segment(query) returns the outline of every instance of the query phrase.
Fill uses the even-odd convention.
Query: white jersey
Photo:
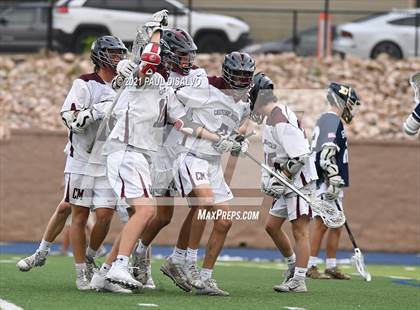
[[[183,87],[190,87],[199,88],[208,87],[208,81],[207,74],[205,70],[201,68],[194,68],[190,70],[188,75],[181,75],[178,73],[171,71],[167,81],[168,86],[169,86],[176,90]],[[165,134],[163,147],[165,148],[167,154],[175,158],[177,154],[183,151],[184,147],[179,144],[183,141],[184,134],[177,130],[171,125],[167,125],[165,130]],[[171,97],[170,100],[178,100],[177,98]],[[185,113],[189,109],[185,106]]]
[[[155,73],[145,84],[139,87],[131,86],[125,89],[122,93],[114,110],[114,114],[116,122],[108,138],[104,153],[108,154],[117,150],[114,146],[120,149],[120,146],[129,145],[147,152],[156,152],[158,148],[163,142],[163,134],[166,123],[171,119],[176,119],[181,117],[185,114],[183,106],[177,100],[173,100],[174,95],[172,88],[168,87],[164,79],[159,73]],[[115,144],[115,140],[120,143]]]
[[[95,109],[101,112],[105,113],[112,103],[116,94],[109,84],[105,83],[97,73],[93,73],[80,76],[74,81],[62,107],[60,112],[71,111],[82,111],[88,109]],[[87,150],[96,136],[101,120],[97,120],[88,126],[83,133],[79,134],[69,131],[69,141],[66,147],[65,151],[72,159],[70,163],[66,166],[65,173],[74,173],[93,176],[101,176],[105,175],[106,169],[106,160],[99,150],[102,146],[99,142],[92,153],[88,153]]]
[[[198,124],[210,131],[222,135],[229,135],[238,129],[250,112],[249,102],[240,100],[237,103],[232,96],[222,91],[227,88],[222,78],[216,77],[207,78],[207,84],[200,88],[195,88],[185,87],[176,91],[176,95],[180,102],[188,108],[188,114],[191,118],[193,122]],[[183,144],[186,148],[188,152],[203,158],[210,156],[220,156],[222,155],[213,148],[213,142],[205,139],[199,139],[189,136],[184,139]]]
[[[301,188],[312,181],[317,180],[317,175],[314,161],[310,156],[310,147],[304,131],[301,127],[295,113],[286,106],[280,104],[275,107],[267,118],[263,133],[263,143],[265,163],[273,169],[277,169],[287,161],[288,159],[307,155],[305,158],[305,164],[299,173],[297,173],[294,179],[294,184],[297,188]],[[262,170],[262,182],[267,185],[270,176],[265,170]]]

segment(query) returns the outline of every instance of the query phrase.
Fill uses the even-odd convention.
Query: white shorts
[[[149,164],[144,154],[140,152],[129,150],[124,150],[110,153],[107,158],[107,173],[109,182],[115,194],[119,198],[126,198],[130,199],[143,197],[147,198],[151,198],[151,180]]]
[[[176,170],[174,170],[174,164],[175,158],[168,153],[165,148],[161,147],[159,151],[152,155],[151,171],[152,185],[152,192],[153,196],[160,197],[173,197],[178,196],[178,192],[175,185],[174,181],[174,177],[176,173]]]
[[[209,184],[213,191],[213,200],[215,204],[221,203],[233,199],[233,195],[229,187],[224,180],[222,165],[221,161],[209,161],[190,155],[181,154],[176,161],[176,167],[179,168],[177,177],[175,177],[175,183],[182,197],[185,197],[197,186],[205,184]]]
[[[108,208],[115,209],[117,200],[111,188],[107,178],[104,176],[100,177],[96,177],[72,173],[65,173],[65,179],[66,183],[65,188],[65,201],[74,205],[91,208],[93,210],[99,208]]]
[[[298,218],[303,215],[307,215],[312,217],[312,211],[310,205],[304,200],[297,195],[289,198],[283,196],[273,201],[272,207],[270,209],[269,214],[276,217],[287,218],[290,222]],[[315,188],[315,182],[312,182],[308,184],[301,190],[306,194],[310,196],[311,192],[313,192]]]

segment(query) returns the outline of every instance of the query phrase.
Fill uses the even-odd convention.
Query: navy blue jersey
[[[325,178],[323,170],[320,166],[319,162],[321,150],[325,144],[333,144],[337,146],[339,150],[336,154],[336,162],[339,170],[339,174],[345,183],[345,187],[349,186],[348,158],[347,139],[343,123],[339,117],[334,113],[328,112],[321,115],[317,122],[313,132],[312,143],[312,152],[317,155],[315,161],[319,180],[318,178],[317,184],[319,185],[325,181]]]

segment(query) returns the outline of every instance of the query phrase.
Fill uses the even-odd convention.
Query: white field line
[[[24,309],[12,303],[0,298],[0,309],[3,310],[22,310]]]
[[[138,306],[145,307],[159,307],[159,305],[155,304],[142,303],[138,303]]]

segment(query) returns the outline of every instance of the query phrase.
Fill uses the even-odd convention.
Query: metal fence
[[[191,33],[192,17],[191,11],[198,11],[208,13],[213,13],[227,15],[239,18],[250,25],[251,38],[253,42],[278,41],[287,38],[291,38],[293,50],[296,51],[297,36],[300,31],[313,27],[317,27],[319,23],[319,17],[321,13],[331,16],[333,24],[341,24],[365,17],[369,15],[389,12],[382,10],[368,10],[330,9],[330,0],[319,1],[319,9],[291,8],[243,6],[237,4],[236,7],[229,6],[230,2],[225,5],[215,6],[208,6],[198,5],[199,3],[208,3],[198,0],[180,0],[189,8],[188,19],[188,29]],[[48,51],[52,48],[52,42],[53,38],[52,31],[53,6],[56,0],[42,0],[38,2],[47,2],[51,4],[48,16],[48,24],[46,40],[46,47]],[[415,43],[415,56],[419,55],[419,49],[418,34],[420,23],[420,14],[416,14],[416,25],[413,27]],[[328,43],[328,38],[327,23],[324,23],[323,39],[324,49]],[[18,2],[28,2],[25,0],[16,1],[5,0],[0,3],[0,7],[16,4]],[[352,7],[350,0],[339,0],[340,3],[346,3],[348,7]],[[413,0],[417,7],[420,7],[420,0]],[[247,0],[247,4],[253,2]],[[258,5],[258,0],[254,2]],[[376,8],[373,4],[371,7]],[[305,2],[302,0],[298,2]]]

